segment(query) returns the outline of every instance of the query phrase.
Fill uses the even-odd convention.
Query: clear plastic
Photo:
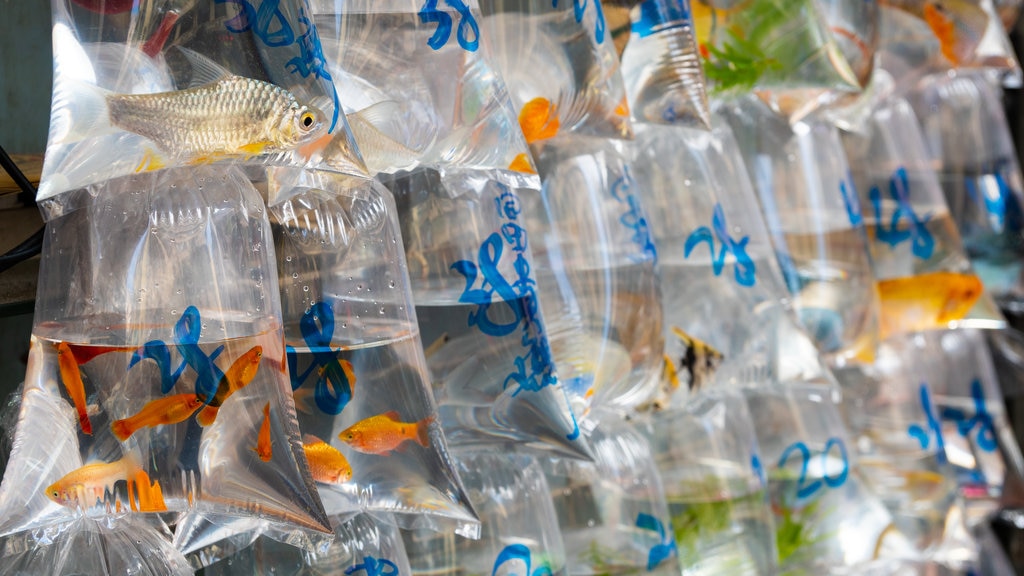
[[[755,358],[767,336],[762,321],[768,308],[782,305],[778,299],[788,296],[778,267],[772,243],[736,142],[728,125],[716,114],[711,131],[637,123],[635,142],[629,144],[641,197],[651,208],[650,228],[659,252],[660,281],[663,299],[666,374],[664,383],[681,391],[699,388],[711,382],[720,364],[741,358],[743,363],[769,365],[768,357]]]
[[[175,1],[132,9],[131,3],[52,0],[53,20],[54,85],[49,136],[38,200],[58,199],[59,194],[112,178],[157,170],[166,166],[195,166],[227,158],[259,165],[313,165],[332,155],[332,164],[348,173],[365,174],[362,160],[351,144],[351,136],[339,105],[331,74],[325,69],[320,46],[305,0],[234,0],[230,2]]]
[[[600,3],[551,3],[540,0],[490,2],[483,25],[495,45],[500,70],[505,78],[543,183],[541,198],[522,198],[526,226],[533,234],[538,291],[547,322],[554,360],[583,428],[596,426],[595,419],[585,417],[590,406],[626,410],[646,400],[658,384],[662,351],[661,302],[655,275],[656,249],[650,237],[646,211],[636,189],[633,170],[617,137],[631,133],[628,108],[615,51],[607,37]]]
[[[711,121],[701,64],[694,33],[689,0],[644,0],[631,10],[631,31],[628,43],[621,55],[621,69],[634,122],[672,125],[710,129]]]
[[[932,160],[939,164],[938,178],[975,269],[986,287],[1007,314],[1017,314],[1024,304],[1024,270],[1021,264],[1024,253],[1024,181],[1003,107],[1000,89],[982,74],[958,73],[954,75],[935,75],[924,80],[911,98]]]
[[[744,390],[758,439],[775,521],[776,539],[781,571],[802,570],[808,573],[859,574],[867,567],[912,557],[914,550],[910,541],[898,530],[890,513],[861,480],[862,471],[838,410],[838,392],[834,387],[791,382],[776,386],[749,388]]]
[[[702,57],[711,95],[716,96],[727,92],[742,93],[752,91],[775,111],[795,121],[846,94],[859,92],[858,75],[851,68],[835,38],[828,32],[829,24],[816,0],[693,0],[694,20],[698,33],[698,46]]]
[[[315,3],[316,22],[325,44],[329,65],[344,82],[342,98],[352,123],[360,149],[379,180],[394,194],[419,328],[442,424],[449,442],[459,445],[497,443],[583,455],[588,454],[551,358],[544,315],[538,301],[530,240],[518,208],[522,197],[538,195],[539,182],[504,86],[494,68],[476,2],[426,3],[409,0],[366,0],[337,2],[322,0]]]
[[[870,361],[877,343],[879,301],[862,214],[837,129],[829,122],[818,116],[792,125],[781,120],[754,99],[749,98],[722,105],[721,109],[739,142],[773,241],[784,282],[793,296],[793,305],[801,321],[824,355],[833,362]]]
[[[748,575],[775,574],[777,569],[776,532],[767,494],[765,471],[746,402],[739,392],[727,389],[701,392],[683,407],[659,412],[638,421],[637,426],[648,438],[662,478],[683,576],[709,576],[721,574]]]
[[[817,4],[824,16],[831,34],[857,79],[860,87],[867,87],[871,80],[876,61],[875,55],[878,47],[879,37],[879,2],[875,0],[861,1],[839,0],[817,0]]]
[[[1020,84],[1021,70],[1006,32],[991,0],[967,0],[950,3],[940,3],[927,0],[888,0],[881,3],[879,31],[879,66],[889,72],[897,81],[896,89],[901,93],[913,88],[921,78],[934,73],[940,73],[953,69],[972,69],[989,71],[1003,77],[1009,83]]]
[[[472,503],[478,512],[482,523],[482,534],[479,540],[468,540],[451,534],[420,530],[402,532],[413,575],[421,576],[436,574],[454,574],[508,576],[519,574],[527,576],[563,576],[567,573],[565,552],[549,487],[541,465],[532,456],[496,451],[480,452],[457,452],[458,471],[471,495]]]
[[[262,517],[270,534],[312,546],[331,532],[303,454],[288,381],[271,231],[262,198],[238,169],[222,166],[172,169],[120,178],[74,192],[87,198],[81,208],[50,218],[44,243],[30,357],[14,450],[0,490],[0,534],[14,533],[85,515],[95,517],[120,512],[195,512]],[[262,442],[273,447],[272,457],[264,459],[256,452]]]
[[[903,98],[891,96],[872,102],[870,116],[858,130],[844,131],[842,137],[862,210],[881,299],[881,339],[901,332],[958,326],[982,328],[1002,328],[1007,323],[972,268],[926,149],[916,117],[909,103]],[[885,93],[892,83],[885,71],[879,71],[875,80],[878,92]]]
[[[231,576],[239,574],[293,576],[355,575],[362,576],[394,576],[411,573],[408,560],[400,532],[387,515],[381,518],[364,513],[336,526],[336,539],[325,551],[315,554],[265,538],[260,538],[249,546],[219,561],[206,566],[202,572],[203,576]]]
[[[127,514],[96,519],[79,518],[65,524],[49,526],[30,538],[27,534],[4,539],[0,552],[3,562],[0,566],[0,576],[33,576],[44,574],[55,576],[89,575],[94,576],[193,576],[193,571],[185,557],[172,546],[165,536],[139,518]]]
[[[679,575],[675,536],[654,456],[647,440],[628,422],[611,414],[600,418],[601,423],[590,436],[596,460],[592,463],[544,457],[540,462],[544,469],[566,550],[568,574],[583,576],[650,573],[666,576]]]

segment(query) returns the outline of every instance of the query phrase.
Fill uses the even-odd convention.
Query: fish
[[[168,510],[164,499],[159,481],[150,482],[150,477],[143,469],[137,469],[127,483],[128,499],[131,510],[138,512],[163,512]]]
[[[121,130],[142,136],[153,142],[162,153],[192,163],[202,163],[225,157],[250,157],[265,153],[293,150],[310,141],[320,138],[328,129],[325,114],[313,105],[301,103],[290,91],[271,83],[233,74],[197,53],[178,47],[192,65],[192,84],[188,88],[158,93],[136,94],[115,93],[80,81],[70,80],[75,108],[74,121],[67,136],[88,136]]]
[[[313,480],[320,483],[331,484],[345,483],[352,479],[352,469],[346,457],[337,449],[315,436],[306,434],[303,438],[303,449],[305,453]]]
[[[211,401],[202,409],[197,417],[197,422],[204,427],[211,425],[215,421],[221,405],[234,393],[248,385],[254,378],[258,370],[262,356],[262,346],[256,345],[237,358],[219,381],[216,393]],[[200,396],[201,400],[205,402],[205,397]]]
[[[192,416],[204,402],[194,394],[179,394],[155,399],[149,402],[136,414],[127,418],[115,421],[111,425],[111,430],[117,439],[123,442],[140,429],[147,427],[152,427],[183,422]]]
[[[964,318],[981,296],[983,289],[982,281],[974,274],[941,271],[913,276],[882,280],[877,283],[881,306],[880,323],[880,339],[884,340],[895,334],[935,329],[947,328],[949,323]]]
[[[438,352],[439,350],[451,340],[450,335],[446,332],[441,334],[438,338],[424,349],[424,356],[428,359]]]
[[[519,123],[528,145],[539,141],[551,138],[557,135],[560,127],[560,123],[554,105],[546,97],[536,97],[525,104],[522,108],[519,115]]]
[[[674,362],[668,354],[663,354],[663,368],[660,383],[658,388],[649,400],[638,405],[636,410],[640,412],[645,412],[650,410],[659,411],[664,409],[670,405],[672,395],[680,386],[680,381],[678,377],[678,372]]]
[[[79,366],[89,362],[98,356],[113,352],[134,352],[138,347],[126,346],[103,346],[81,345],[67,344]]]
[[[531,161],[529,156],[525,153],[521,153],[516,155],[509,165],[509,169],[515,171],[531,174],[538,174]]]
[[[685,370],[689,377],[688,386],[691,391],[699,389],[712,379],[713,375],[724,359],[723,354],[708,344],[688,334],[678,327],[672,326],[671,331],[685,346],[684,352],[678,363],[678,370]]]
[[[88,435],[92,435],[92,427],[88,413],[85,390],[78,363],[67,342],[59,342],[57,346],[58,365],[62,383],[72,401],[77,412],[81,431]]]
[[[923,20],[938,40],[942,55],[954,65],[959,66],[971,60],[987,29],[989,22],[989,16],[981,6],[969,0],[882,0],[881,3],[907,12]]]
[[[398,411],[390,411],[367,418],[351,426],[340,433],[339,438],[358,452],[368,454],[385,455],[397,449],[407,441],[413,441],[424,447],[429,446],[429,424],[434,421],[434,416],[429,416],[417,422],[401,422]]]
[[[269,462],[272,458],[272,445],[270,433],[270,403],[266,402],[263,411],[264,417],[257,438],[257,446],[253,449],[259,456],[262,461]]]
[[[376,174],[383,171],[390,171],[410,168],[419,161],[424,150],[415,150],[396,140],[377,127],[390,122],[400,114],[398,103],[393,101],[381,101],[356,112],[346,115],[350,130],[370,174]],[[335,157],[335,152],[330,148],[324,156]]]
[[[113,462],[98,462],[85,465],[70,472],[45,489],[46,496],[51,500],[61,505],[70,507],[83,506],[91,506],[96,499],[102,498],[104,491],[108,489],[112,489],[116,482],[127,479],[140,467],[130,455]],[[83,498],[91,495],[94,499],[90,502],[84,502]]]

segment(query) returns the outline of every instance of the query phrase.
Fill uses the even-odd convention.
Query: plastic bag
[[[593,463],[557,458],[546,458],[541,460],[551,493],[566,551],[568,572],[574,574],[602,574],[612,572],[642,572],[667,575],[678,574],[680,569],[676,548],[675,534],[651,448],[645,438],[629,423],[611,414],[600,418],[601,424],[592,432],[591,441],[597,459]]]
[[[455,573],[503,575],[520,574],[532,576],[565,573],[567,562],[549,487],[542,468],[532,456],[491,451],[456,453],[459,474],[465,483],[482,523],[482,534],[479,540],[468,540],[454,535],[420,530],[402,532],[413,573]]]
[[[79,209],[50,216],[42,258],[30,357],[14,449],[0,492],[0,534],[10,534],[86,515],[93,517],[122,512],[176,512],[191,510],[239,515],[259,514],[274,528],[270,533],[312,546],[331,533],[302,452],[285,369],[279,298],[270,231],[262,199],[240,171],[220,166],[164,170],[109,181],[77,192],[89,200]],[[262,459],[254,449],[266,441],[274,448],[272,458]],[[270,430],[264,441],[259,440],[261,428]]]
[[[726,2],[718,0],[694,0],[693,7],[699,49],[704,60],[704,69],[712,96],[730,92],[740,93],[752,91],[775,111],[796,122],[811,112],[845,94],[858,92],[860,88],[857,76],[844,57],[839,45],[828,31],[828,25],[816,0],[742,0],[738,2]]]
[[[497,58],[519,114],[520,123],[544,184],[540,198],[522,198],[525,227],[533,232],[537,289],[545,314],[554,360],[584,430],[597,424],[586,412],[596,406],[625,411],[646,399],[657,384],[662,345],[660,296],[655,277],[656,250],[650,237],[646,211],[636,190],[634,171],[617,136],[627,132],[629,111],[613,48],[607,40],[601,4],[554,4],[534,0],[497,2],[486,8],[485,28],[496,47]],[[614,114],[599,112],[617,99],[619,103]]]
[[[377,178],[395,194],[417,317],[446,437],[452,444],[501,443],[587,455],[587,448],[578,437],[578,429],[552,361],[543,314],[537,299],[529,238],[518,208],[522,197],[536,194],[540,184],[513,116],[505,89],[492,66],[475,2],[422,3],[409,0],[317,2],[315,19],[327,44],[330,65],[347,79],[343,101],[354,107],[357,140],[369,163],[382,169]]]
[[[50,131],[38,200],[47,200],[67,191],[108,179],[174,166],[193,166],[226,158],[263,165],[300,165],[319,162],[329,153],[335,166],[353,174],[366,174],[362,160],[352,148],[349,131],[340,109],[330,73],[324,67],[320,46],[304,0],[233,0],[229,2],[178,2],[132,10],[132,3],[53,0],[54,88]]]
[[[86,574],[98,576],[115,576],[129,574],[141,576],[190,576],[194,573],[187,560],[170,543],[165,537],[138,517],[122,515],[97,519],[79,518],[65,524],[48,527],[33,537],[22,535],[5,539],[0,554],[3,559],[0,574],[7,576],[30,576],[45,574],[56,576]]]
[[[876,61],[875,57],[878,46],[879,18],[879,6],[876,0],[862,1],[838,0],[816,0],[829,26],[829,30],[862,88],[866,88],[871,80]]]
[[[697,49],[688,0],[645,0],[631,10],[631,35],[622,56],[622,74],[634,122],[647,122],[655,124],[667,124],[710,129],[711,121],[700,58]]]

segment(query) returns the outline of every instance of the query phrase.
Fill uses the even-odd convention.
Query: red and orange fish
[[[248,385],[254,378],[257,373],[262,357],[262,347],[257,345],[238,357],[224,374],[219,384],[213,399],[202,409],[197,417],[197,422],[204,427],[211,425],[215,420],[220,408],[227,399],[234,393]]]
[[[253,449],[259,456],[262,461],[269,462],[272,458],[272,449],[270,421],[270,402],[265,404],[263,411],[264,416],[257,438],[257,445]]]
[[[150,401],[136,414],[127,418],[118,420],[111,424],[111,429],[114,435],[121,441],[125,441],[141,428],[180,423],[191,417],[203,403],[195,394],[179,394],[160,398]]]
[[[358,452],[369,454],[384,455],[396,450],[407,441],[413,441],[424,447],[429,446],[429,426],[434,419],[432,415],[417,422],[401,422],[398,411],[389,411],[363,420],[351,426],[340,433],[339,438]]]
[[[62,383],[72,401],[77,412],[81,429],[85,434],[92,435],[92,430],[91,422],[88,415],[85,390],[79,366],[69,345],[65,342],[59,342],[57,346],[58,366]]]

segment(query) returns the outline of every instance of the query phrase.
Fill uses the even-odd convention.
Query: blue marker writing
[[[650,549],[646,566],[646,571],[652,571],[665,560],[676,555],[677,551],[673,533],[665,527],[661,520],[651,515],[644,513],[639,513],[636,522],[636,526],[643,530],[648,530],[657,533],[660,542]]]
[[[930,213],[920,216],[915,213],[909,199],[909,183],[906,169],[901,167],[895,171],[889,182],[889,195],[898,205],[891,217],[888,227],[883,223],[881,213],[882,193],[877,186],[871,188],[869,195],[873,208],[877,225],[876,238],[880,241],[895,247],[908,240],[912,241],[912,251],[915,257],[926,260],[931,257],[935,248],[935,239],[926,226],[931,217]],[[899,230],[899,222],[905,218],[911,223],[908,230]]]
[[[204,398],[207,404],[211,401],[224,375],[214,362],[217,356],[222,352],[224,347],[220,346],[208,355],[199,347],[202,323],[199,311],[195,306],[189,306],[175,325],[174,329],[175,347],[183,359],[179,366],[172,370],[169,346],[165,342],[158,340],[148,342],[130,358],[129,369],[144,359],[151,359],[157,364],[161,375],[161,392],[166,395],[177,381],[186,367],[191,367],[196,374],[195,393]]]
[[[427,0],[418,13],[419,20],[424,24],[433,23],[438,23],[434,33],[427,43],[432,50],[439,50],[449,42],[453,27],[453,19],[449,14],[438,9],[438,2],[442,0]],[[456,40],[460,47],[473,53],[479,48],[479,27],[468,6],[461,0],[443,0],[452,8],[458,12],[460,20],[456,32]]]
[[[735,259],[734,274],[737,283],[743,286],[753,286],[756,281],[756,268],[752,258],[745,252],[750,236],[745,236],[738,240],[734,239],[728,231],[724,212],[719,202],[715,204],[712,222],[714,233],[706,226],[702,226],[693,231],[686,240],[684,246],[684,257],[689,258],[694,249],[700,244],[706,242],[712,258],[712,266],[714,275],[719,276],[723,271],[727,254],[732,253]],[[715,254],[715,240],[716,236],[721,245],[717,258]]]
[[[341,413],[352,397],[354,382],[350,381],[351,365],[337,357],[341,349],[334,350],[331,346],[334,333],[334,315],[332,306],[326,302],[320,302],[313,305],[302,317],[299,323],[300,331],[312,358],[312,362],[302,374],[298,373],[298,354],[295,348],[291,346],[286,347],[288,366],[293,390],[298,389],[316,368],[318,375],[314,391],[314,397],[317,407],[326,414],[336,415]]]

